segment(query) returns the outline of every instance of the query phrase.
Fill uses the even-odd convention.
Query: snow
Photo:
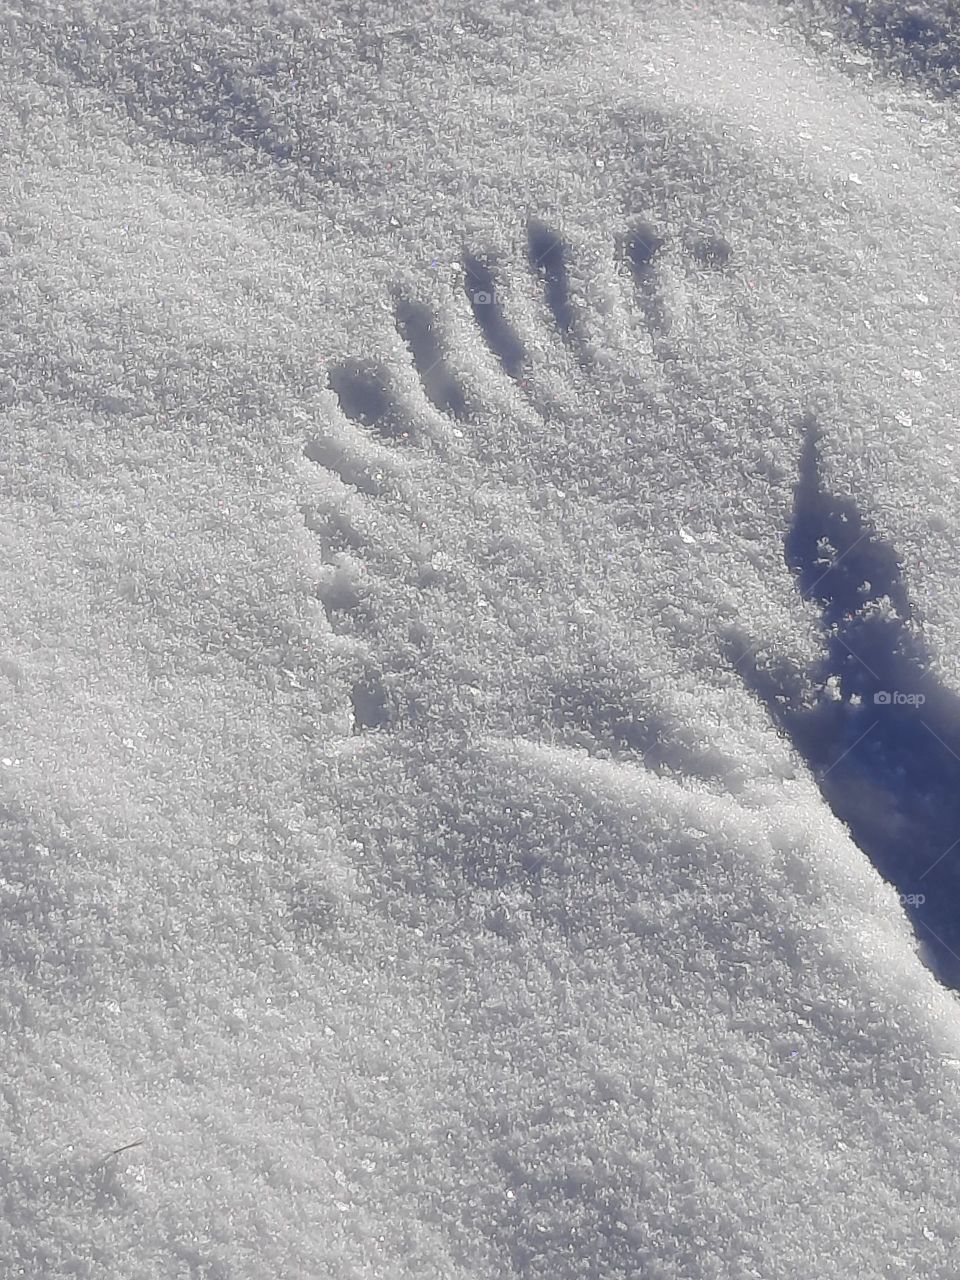
[[[210,6],[15,6],[4,15],[0,98],[0,416],[0,783],[1,1275],[260,1280],[264,1277],[741,1280],[774,1276],[950,1279],[956,1274],[960,1023],[935,925],[960,898],[952,858],[960,608],[960,528],[956,516],[958,118],[941,69],[877,32],[896,7],[863,23],[821,1],[674,6],[563,4]],[[930,5],[937,40],[950,35],[949,15]]]

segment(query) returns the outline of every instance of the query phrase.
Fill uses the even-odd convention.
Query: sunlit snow
[[[948,5],[801,0],[659,5],[488,0],[466,5],[235,4],[14,5],[3,14],[0,77],[0,538],[0,983],[0,1277],[396,1280],[956,1280],[960,1189],[960,701],[960,521],[957,517],[960,31]]]

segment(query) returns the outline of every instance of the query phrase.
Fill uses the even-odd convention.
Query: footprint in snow
[[[305,456],[334,476],[361,502],[412,502],[411,485],[422,462],[434,457],[450,465],[471,452],[497,478],[570,492],[586,482],[605,501],[630,498],[631,452],[637,444],[611,414],[605,431],[587,430],[571,409],[580,385],[603,388],[603,365],[616,363],[621,397],[626,378],[636,407],[666,396],[685,371],[677,331],[683,324],[673,300],[677,260],[693,272],[723,271],[730,266],[731,246],[719,236],[690,233],[677,242],[650,222],[638,221],[626,229],[606,259],[591,258],[541,220],[526,227],[523,268],[532,289],[494,252],[463,252],[459,294],[445,314],[401,288],[393,292],[393,315],[407,363],[351,357],[336,364],[327,376],[340,411],[327,430],[307,443]],[[562,673],[549,695],[549,721],[558,736],[607,755],[661,761],[671,758],[660,716],[639,697],[626,702],[597,669]],[[321,597],[334,631],[360,641],[374,628],[372,594],[360,588],[363,536],[342,509],[332,504],[307,516],[321,540],[328,573]],[[369,652],[352,694],[356,733],[392,727],[400,715],[383,666]],[[489,382],[480,388],[456,357],[461,344],[471,340],[487,364]],[[541,344],[546,334],[569,376],[559,379],[544,372]],[[494,402],[523,433],[508,441],[492,407]],[[695,772],[713,769],[694,753],[681,752],[683,764]]]
[[[824,654],[820,666],[803,677],[759,666],[749,655],[735,655],[739,671],[814,774],[825,799],[882,875],[896,887],[934,970],[946,984],[960,984],[960,699],[934,679],[896,556],[853,502],[830,496],[820,478],[817,427],[807,425],[792,526],[785,542],[785,558],[803,595],[818,606],[823,620]],[[343,418],[341,429],[311,441],[305,453],[366,500],[391,500],[403,492],[410,475],[397,461],[422,454],[455,459],[465,440],[495,466],[495,452],[484,439],[485,401],[458,366],[452,345],[430,305],[398,292],[393,313],[422,400],[420,409],[388,364],[369,360],[344,360],[329,375]],[[547,721],[557,741],[602,755],[710,779],[724,775],[725,765],[687,740],[651,698],[624,692],[636,685],[613,662],[584,660],[575,671],[558,670],[548,695]],[[468,318],[504,385],[540,426],[533,457],[540,472],[568,485],[576,468],[590,467],[590,455],[553,448],[564,436],[564,414],[557,414],[553,389],[540,377],[532,324],[511,287],[510,274],[494,255],[467,252],[462,261],[463,300]],[[638,397],[658,395],[682,374],[682,344],[675,341],[677,318],[661,262],[669,238],[651,223],[637,223],[624,234],[614,259],[642,344],[635,362]],[[603,323],[575,269],[572,245],[539,222],[527,228],[527,266],[539,283],[543,317],[576,369],[588,371],[603,346]],[[382,665],[371,651],[351,691],[356,733],[395,727],[402,718]],[[334,569],[323,600],[334,629],[361,637],[371,626],[370,601]],[[363,539],[341,512],[332,508],[317,517],[329,559],[363,553]],[[730,265],[730,246],[719,237],[687,237],[682,248],[694,269],[723,271]],[[612,484],[616,462],[607,437],[605,467]]]

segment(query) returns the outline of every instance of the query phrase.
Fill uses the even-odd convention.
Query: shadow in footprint
[[[731,245],[725,238],[714,233],[689,233],[685,241],[687,250],[692,258],[700,267],[721,270],[729,265],[732,253]]]
[[[373,361],[347,360],[330,369],[328,377],[330,389],[336,394],[342,411],[346,417],[374,433],[389,444],[409,440],[410,424],[395,404],[390,391],[387,370]]]
[[[368,671],[362,678],[355,682],[351,690],[351,701],[354,717],[354,732],[357,733],[389,727],[392,719],[388,696],[380,674],[375,671]]]
[[[810,674],[814,696],[804,696],[799,680],[743,657],[737,668],[811,769],[827,802],[883,877],[895,886],[924,946],[929,965],[945,984],[960,987],[960,698],[936,681],[902,580],[901,567],[893,550],[879,538],[852,501],[830,495],[821,484],[816,424],[807,421],[793,523],[785,542],[785,559],[805,597],[818,603],[823,619],[825,654],[817,670]]]
[[[466,253],[463,258],[464,274],[464,287],[477,325],[489,350],[499,361],[506,374],[518,382],[522,376],[525,353],[523,345],[507,321],[498,297],[497,283],[491,267],[478,257]]]
[[[623,246],[624,255],[638,284],[648,280],[652,272],[652,263],[665,242],[652,224],[643,221],[634,224],[626,236]]]
[[[438,410],[462,421],[466,417],[467,407],[464,393],[451,373],[444,353],[438,341],[433,313],[423,305],[400,295],[396,301],[396,320],[398,332],[408,346],[425,395]]]
[[[575,312],[570,299],[570,287],[566,262],[566,252],[564,244],[550,228],[539,222],[531,222],[528,227],[528,253],[531,266],[543,282],[545,299],[560,334],[566,341],[574,335]]]
[[[658,269],[656,259],[666,242],[651,223],[640,221],[632,226],[623,241],[621,251],[634,282],[638,304],[650,333],[655,336],[667,336],[670,328],[670,318],[659,287]]]

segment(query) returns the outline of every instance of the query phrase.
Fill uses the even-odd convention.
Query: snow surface
[[[901,886],[940,870],[938,907],[960,899],[946,837],[957,810],[942,794],[910,808],[891,735],[844,786],[826,779],[871,684],[827,664],[859,635],[890,648],[889,671],[911,673],[918,641],[944,751],[928,775],[951,792],[960,634],[957,408],[960,128],[953,100],[950,6],[787,4],[288,4],[5,4],[1,26],[0,682],[1,1277],[708,1280],[956,1277],[960,1183],[960,1016]],[[882,878],[863,792],[911,818]],[[828,533],[804,527],[797,481],[815,436],[818,497],[807,505]]]

